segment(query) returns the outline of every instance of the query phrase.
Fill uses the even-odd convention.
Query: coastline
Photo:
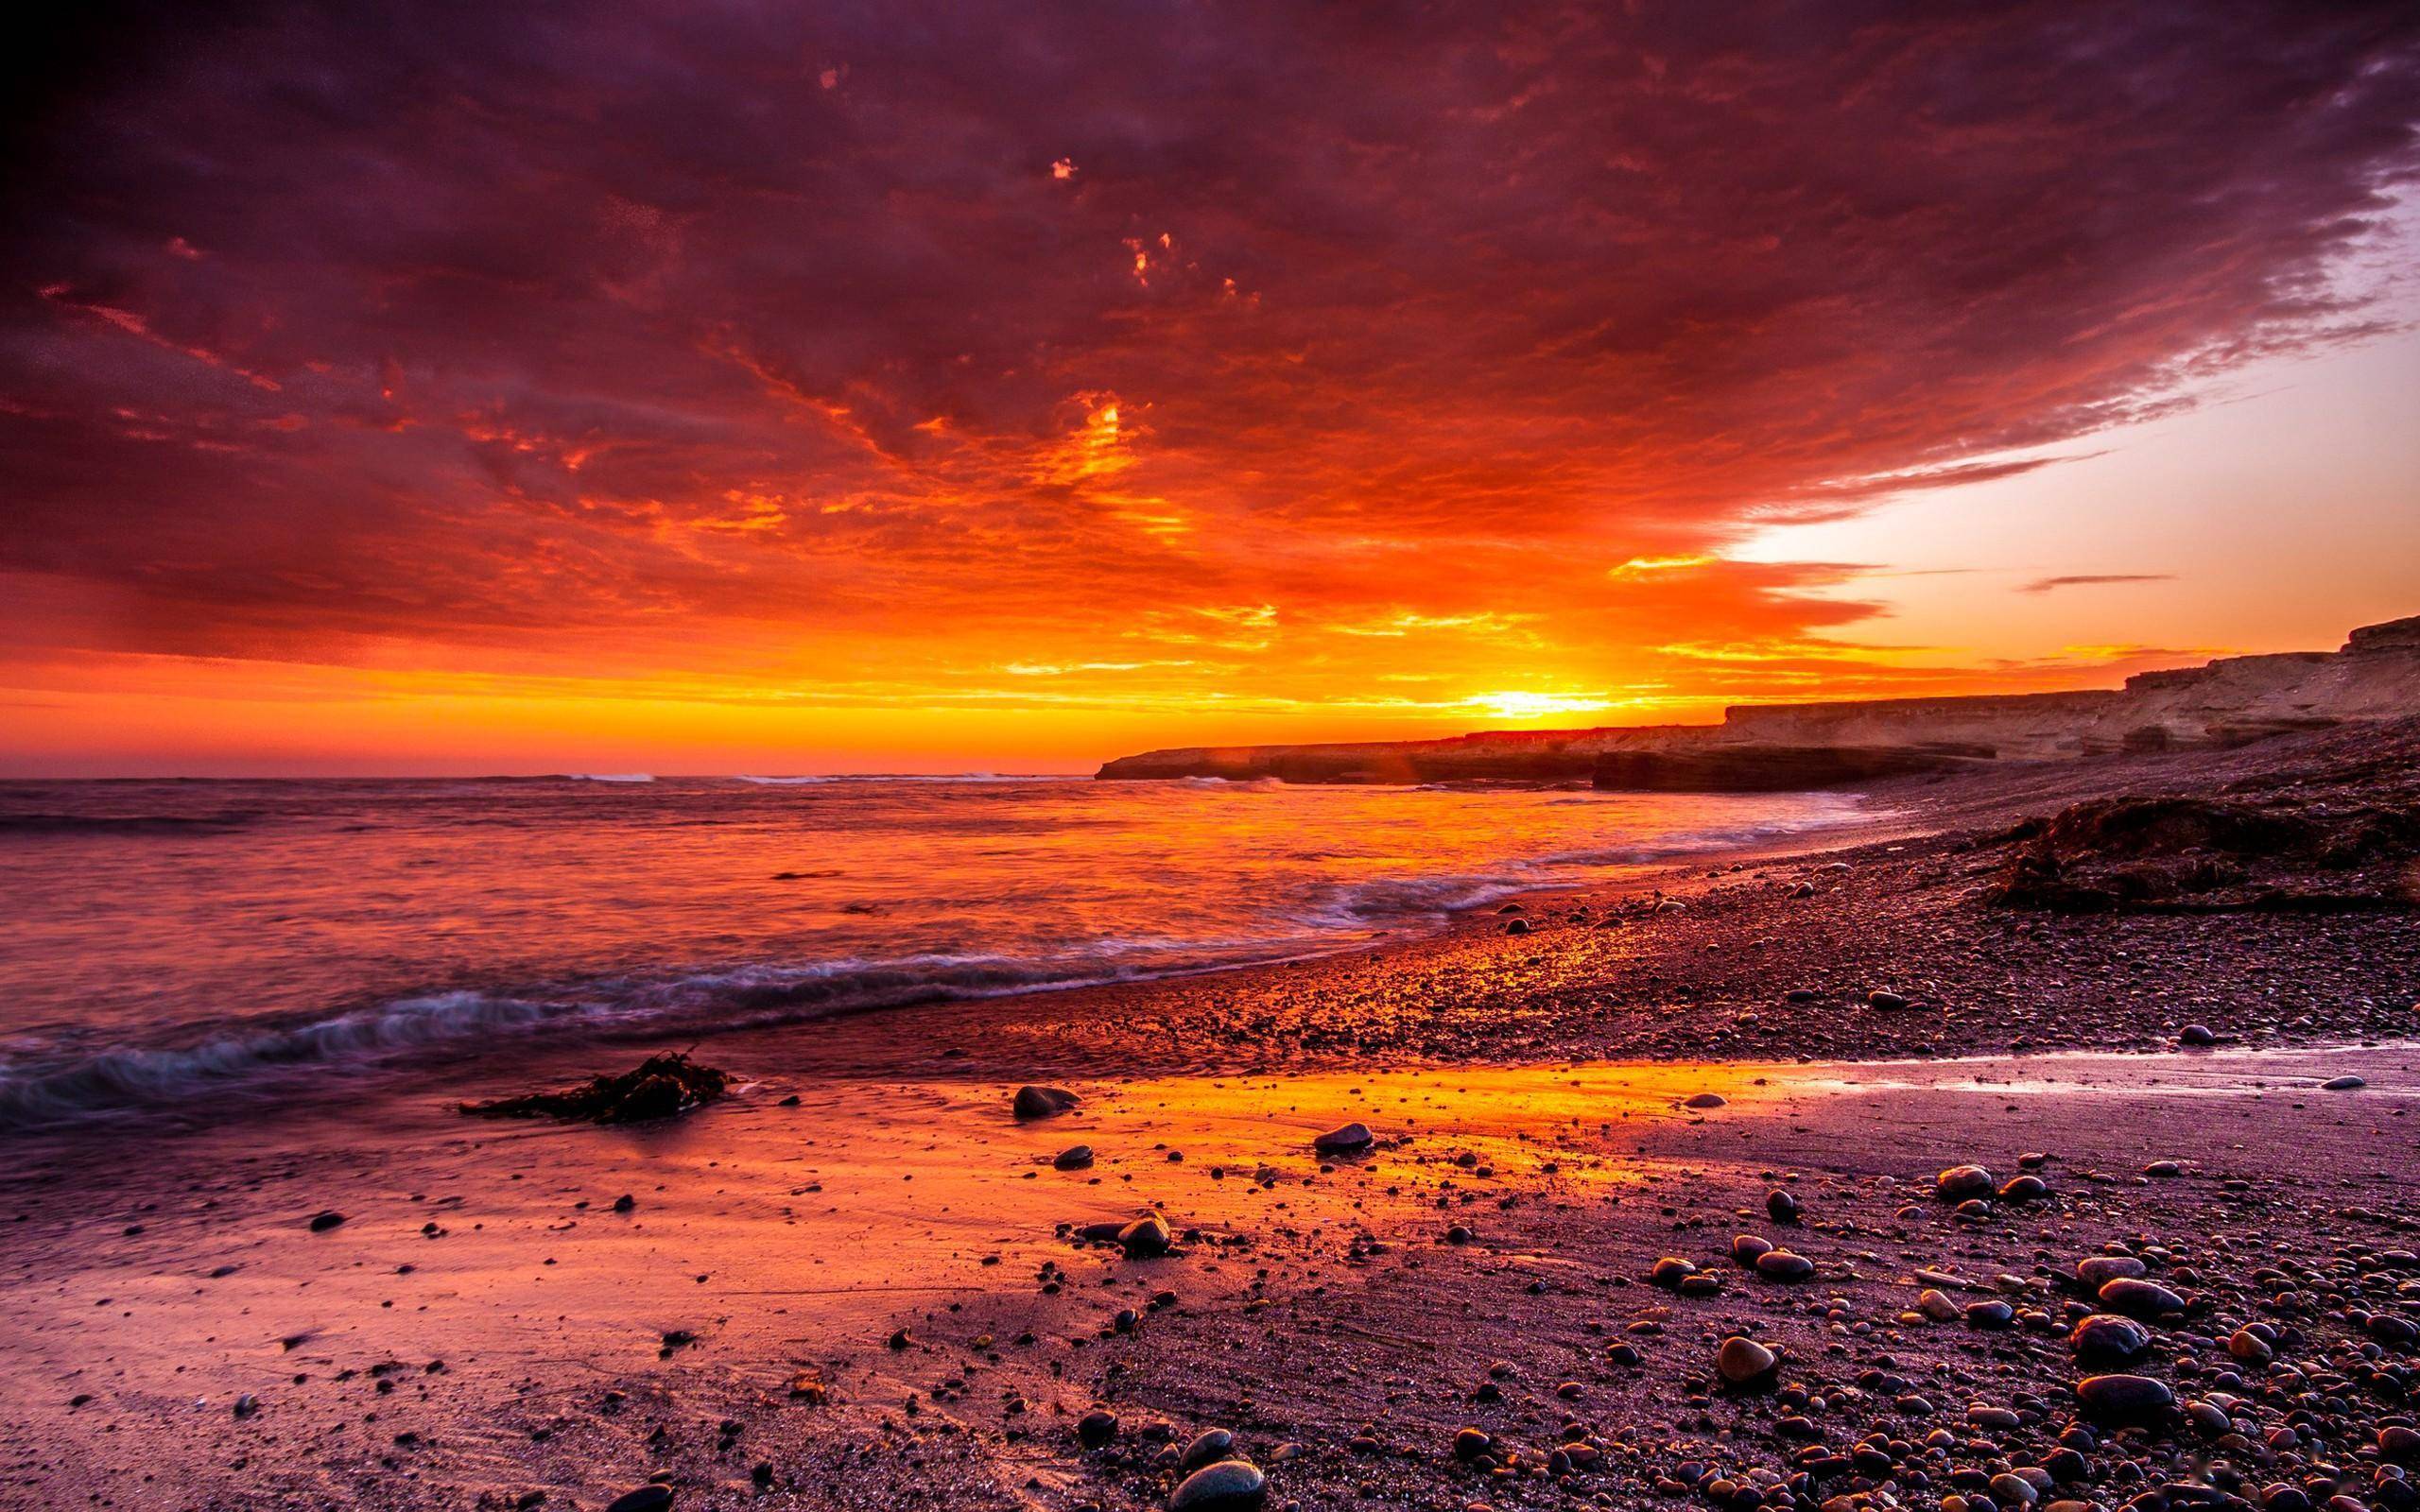
[[[455,1115],[454,1099],[520,1090],[637,1058],[610,1045],[519,1056],[366,1096],[337,1120],[310,1106],[155,1138],[19,1139],[0,1192],[7,1307],[22,1336],[0,1401],[0,1455],[46,1499],[146,1506],[597,1506],[662,1473],[683,1506],[1157,1506],[1197,1433],[1224,1428],[1270,1478],[1275,1504],[1563,1505],[1573,1496],[1739,1507],[1739,1487],[1786,1484],[1812,1446],[1841,1456],[1897,1397],[1931,1393],[1915,1433],[1977,1404],[2015,1413],[1992,1451],[1911,1459],[1870,1486],[1929,1507],[1957,1465],[2046,1460],[2074,1380],[2062,1268],[2112,1244],[2141,1255],[2191,1303],[2144,1366],[2186,1396],[2228,1371],[2220,1325],[2263,1315],[2253,1249],[2332,1275],[2349,1251],[2407,1244],[2420,1212],[2386,1173],[2409,1159],[2420,943],[2400,914],[2028,914],[1975,902],[2005,849],[1979,838],[2022,816],[2114,790],[2219,789],[2347,760],[2344,737],[1876,790],[1902,816],[1824,850],[1705,857],[1620,885],[1541,893],[1421,937],[1192,977],[923,1006],[715,1037],[698,1054],[743,1078],[735,1098],[661,1125],[489,1125]],[[2053,1195],[1967,1219],[1926,1195],[1934,1171],[1973,1160],[2009,1176],[2036,1152]],[[2166,1442],[2110,1435],[2075,1488],[2105,1505],[2169,1468]],[[1779,1391],[1737,1396],[1712,1384],[1713,1344],[1744,1330],[1783,1353]],[[1917,1271],[1960,1277],[1956,1306],[2004,1298],[2041,1322],[1979,1329],[1926,1315]],[[1177,1254],[1137,1263],[1075,1230],[1152,1210],[1169,1218]],[[1815,1263],[1811,1281],[1770,1284],[1727,1259],[1734,1229],[1789,1244]],[[2290,1351],[2319,1360],[2363,1328],[2340,1307],[2292,1314]],[[1008,1117],[1008,1093],[1023,1082],[1063,1082],[1083,1099],[1071,1114],[1027,1125]],[[1309,1136],[1357,1118],[1379,1136],[1369,1156],[1322,1161]],[[1657,1291],[1646,1276],[1668,1253],[1720,1278],[1704,1297]],[[1124,1424],[1106,1449],[1083,1449],[1073,1425],[1098,1403]],[[1453,1449],[1463,1425],[1503,1447],[1478,1468]],[[2343,1408],[2345,1452],[2390,1407]],[[2226,1049],[2176,1051],[2186,1023],[2208,1022]],[[1765,1214],[1768,1190],[1796,1194],[1797,1223]],[[1053,1157],[1081,1142],[1096,1162],[1062,1171]],[[2371,1083],[2353,1094],[2315,1090],[2348,1072]]]

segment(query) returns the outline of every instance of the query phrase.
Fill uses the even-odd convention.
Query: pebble
[[[2069,1334],[2070,1349],[2081,1358],[2114,1360],[2131,1359],[2150,1347],[2150,1332],[2133,1319],[2108,1314],[2093,1314],[2079,1321]]]
[[[2152,1318],[2186,1311],[2187,1303],[2183,1297],[2158,1283],[2135,1277],[2122,1277],[2110,1280],[2100,1289],[2097,1295],[2100,1301],[2114,1311],[2138,1317]]]
[[[1086,1449],[1098,1449],[1110,1443],[1118,1434],[1119,1420],[1115,1414],[1104,1410],[1093,1410],[1079,1420],[1076,1430],[1080,1444]]]
[[[1124,1225],[1117,1236],[1118,1243],[1129,1258],[1154,1258],[1167,1254],[1174,1243],[1173,1233],[1164,1219],[1156,1213]]]
[[[2148,1269],[2145,1263],[2132,1256],[2102,1255],[2086,1258],[2077,1263],[2076,1278],[2084,1288],[2096,1295],[2108,1281],[2118,1279],[2143,1277]]]
[[[2218,1043],[2218,1036],[2204,1024],[2192,1023],[2185,1026],[2177,1035],[2177,1042],[2184,1047],[2209,1047]]]
[[[1708,1092],[1701,1092],[1686,1099],[1684,1106],[1695,1109],[1708,1109],[1721,1108],[1727,1106],[1727,1099],[1719,1094]]]
[[[1340,1154],[1353,1153],[1368,1149],[1374,1143],[1374,1134],[1364,1124],[1354,1122],[1316,1136],[1312,1143],[1315,1150],[1323,1154]]]
[[[2099,1421],[2114,1424],[2135,1423],[2155,1418],[2174,1405],[2174,1395],[2168,1385],[2152,1378],[2127,1374],[2109,1374],[2084,1378],[2075,1388],[2078,1400],[2087,1415]]]
[[[2015,1314],[2013,1306],[2004,1301],[1996,1298],[1977,1301],[1969,1304],[1963,1309],[1964,1319],[1969,1327],[1980,1330],[1998,1330],[2007,1328],[2014,1321]]]
[[[1267,1500],[1267,1481],[1264,1473],[1247,1460],[1232,1459],[1208,1465],[1192,1472],[1176,1488],[1167,1503],[1171,1512],[1255,1512]]]
[[[1812,1277],[1816,1268],[1814,1263],[1806,1258],[1788,1250],[1772,1249],[1755,1258],[1754,1266],[1760,1275],[1770,1280],[1788,1282],[1801,1281]]]
[[[1019,1087],[1012,1099],[1012,1112],[1019,1120],[1030,1120],[1052,1116],[1076,1107],[1080,1101],[1078,1095],[1064,1089],[1034,1085]]]
[[[673,1505],[675,1494],[670,1486],[649,1483],[620,1495],[607,1505],[605,1512],[663,1512]]]
[[[1717,1370],[1725,1382],[1735,1386],[1747,1386],[1770,1379],[1778,1368],[1778,1358],[1773,1351],[1749,1338],[1736,1334],[1724,1340],[1718,1350],[1716,1361]]]
[[[2321,1084],[2321,1090],[2335,1091],[2360,1090],[2367,1085],[2365,1079],[2357,1074],[2345,1074],[2329,1079]]]
[[[1186,1446],[1180,1462],[1180,1469],[1189,1471],[1231,1458],[1235,1445],[1235,1435],[1224,1428],[1212,1428],[1199,1435]]]
[[[1079,1144],[1063,1151],[1055,1157],[1053,1162],[1054,1168],[1063,1171],[1090,1168],[1095,1162],[1095,1154],[1089,1145]]]
[[[1941,1198],[1954,1202],[1988,1195],[1996,1189],[1996,1184],[1991,1171],[1979,1165],[1962,1164],[1943,1170],[1936,1178],[1936,1193]]]

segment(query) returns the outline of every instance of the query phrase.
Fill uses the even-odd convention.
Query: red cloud
[[[2420,19],[2408,6],[1772,6],[1757,12],[1210,7],[1055,13],[954,2],[945,6],[697,8],[270,7],[214,31],[167,8],[60,77],[21,136],[0,329],[1,569],[43,587],[17,645],[342,662],[946,685],[945,664],[1219,665],[1166,679],[1417,676],[1370,623],[1508,637],[1582,678],[1631,676],[1662,646],[1815,637],[1869,610],[1799,592],[1846,576],[1822,565],[1611,575],[1626,561],[1713,556],[1758,522],[1854,512],[1880,495],[2038,467],[1993,455],[2067,440],[2176,404],[2180,380],[2266,352],[2360,335],[2375,318],[2328,279],[2413,163]],[[1269,606],[1249,634],[1206,610]]]

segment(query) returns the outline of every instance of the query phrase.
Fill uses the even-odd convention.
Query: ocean
[[[1347,948],[1543,886],[1603,880],[1644,866],[1845,823],[1860,812],[1847,795],[1658,795],[1031,778],[648,778],[633,774],[554,779],[0,782],[0,1128],[142,1113],[197,1098],[272,1097],[298,1078],[397,1076],[437,1058],[492,1055],[535,1041],[687,1037],[948,998],[977,998],[1207,970]]]

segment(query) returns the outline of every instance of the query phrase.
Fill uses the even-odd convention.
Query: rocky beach
[[[2403,721],[2201,750],[1902,780],[1875,789],[1871,825],[1475,909],[1443,933],[1286,963],[717,1034],[686,1048],[729,1083],[650,1089],[629,1121],[464,1117],[473,1104],[629,1070],[643,1055],[592,1047],[461,1063],[343,1107],[239,1105],[163,1129],[14,1135],[0,1189],[9,1366],[0,1376],[0,1449],[9,1504],[134,1507],[1142,1507],[1529,1506],[2390,1509],[2414,1505],[2420,1281],[2415,1235],[2413,819],[2420,728]]]

